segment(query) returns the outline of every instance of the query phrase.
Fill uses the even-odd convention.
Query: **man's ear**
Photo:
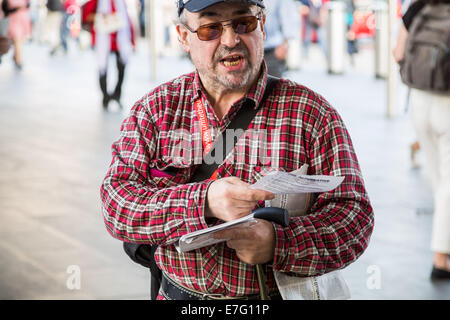
[[[188,33],[185,27],[179,24],[176,25],[176,30],[178,34],[178,39],[183,48],[186,53],[189,53],[190,51],[190,46],[188,41],[187,38]]]
[[[264,26],[265,26],[266,19],[266,15],[264,14],[263,14],[260,22],[261,26],[261,29],[263,33],[263,39],[266,40],[266,35]]]

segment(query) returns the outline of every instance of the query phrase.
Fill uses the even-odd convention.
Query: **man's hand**
[[[231,239],[227,241],[227,246],[235,250],[239,259],[244,262],[250,264],[263,264],[272,261],[274,256],[275,240],[275,232],[272,223],[257,218],[257,223],[252,225],[249,227],[238,227],[220,231],[214,234],[214,237],[220,239]]]
[[[288,52],[288,43],[289,42],[285,41],[277,47],[275,49],[275,53],[274,51],[275,56],[278,60],[282,61],[286,60]]]
[[[274,199],[274,194],[266,191],[255,189],[250,189],[248,184],[235,177],[228,177],[214,181],[209,187],[207,194],[207,200],[206,217],[214,217],[227,222],[243,217],[251,213],[259,201]]]

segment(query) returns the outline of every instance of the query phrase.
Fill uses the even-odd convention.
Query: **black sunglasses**
[[[223,29],[226,26],[231,25],[235,33],[242,34],[249,33],[253,31],[257,28],[258,22],[261,18],[261,12],[256,16],[248,16],[231,19],[208,24],[202,25],[196,30],[192,30],[189,26],[183,23],[183,24],[189,31],[193,33],[197,33],[198,38],[203,41],[208,41],[218,39],[222,35]],[[231,22],[224,25],[223,23],[229,21]]]

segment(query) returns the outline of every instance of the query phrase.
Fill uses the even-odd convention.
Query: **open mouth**
[[[226,58],[221,60],[222,63],[227,67],[232,67],[237,66],[242,62],[243,58],[243,57],[238,55],[235,55],[227,57]]]

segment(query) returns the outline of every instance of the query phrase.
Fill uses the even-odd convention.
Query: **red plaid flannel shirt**
[[[185,75],[158,87],[146,95],[134,105],[128,117],[122,124],[120,137],[112,146],[112,162],[101,187],[104,219],[107,229],[113,237],[127,242],[159,245],[155,258],[160,268],[174,280],[186,287],[206,293],[218,293],[230,296],[243,296],[259,293],[255,267],[239,260],[234,252],[223,243],[180,254],[173,245],[182,235],[208,227],[210,222],[205,219],[204,212],[207,190],[212,180],[196,183],[188,183],[199,163],[194,156],[187,155],[196,147],[188,137],[180,138],[185,132],[197,138],[201,135],[193,103],[199,98],[203,98],[210,127],[223,131],[246,99],[251,99],[259,110],[248,129],[265,131],[265,144],[242,138],[218,169],[218,178],[234,176],[250,184],[255,182],[268,167],[289,172],[309,164],[308,174],[345,176],[344,182],[335,190],[317,195],[307,215],[291,218],[289,226],[285,228],[275,225],[276,243],[274,259],[267,267],[269,291],[277,290],[271,268],[293,275],[302,276],[320,275],[346,266],[356,260],[367,247],[373,228],[373,213],[350,137],[341,118],[323,97],[303,86],[288,80],[280,80],[264,105],[259,106],[267,81],[266,67],[264,63],[261,76],[245,97],[235,102],[226,116],[219,122],[208,102],[197,72]],[[175,175],[151,175],[152,170],[165,170],[176,168]],[[213,130],[213,139],[218,135]],[[267,155],[266,159],[257,155]]]

